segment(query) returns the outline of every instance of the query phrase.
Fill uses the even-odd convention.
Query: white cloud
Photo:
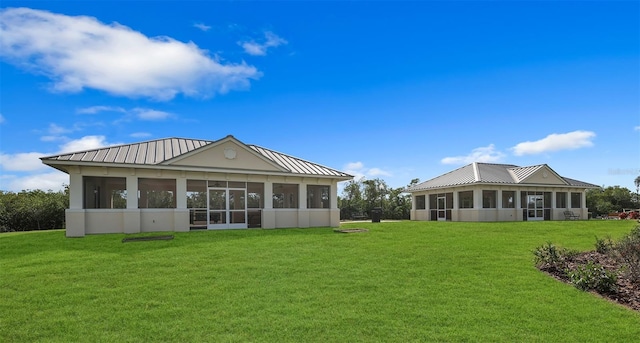
[[[19,192],[23,190],[35,190],[35,189],[59,191],[64,189],[64,185],[69,183],[69,175],[65,173],[56,170],[47,173],[33,174],[24,176],[8,175],[3,175],[0,179],[0,189],[6,191]]]
[[[70,141],[60,146],[59,154],[64,153],[81,151],[86,150],[97,149],[109,145],[116,145],[118,144],[107,143],[105,136],[84,136],[82,138]]]
[[[149,109],[141,108],[134,108],[133,111],[138,119],[143,120],[152,121],[156,121],[163,120],[168,118],[172,115],[171,114],[167,112]]]
[[[502,161],[505,155],[505,154],[501,152],[496,150],[494,145],[490,144],[489,146],[483,147],[479,147],[472,150],[469,154],[464,156],[446,157],[441,160],[441,164],[467,164],[475,162],[493,163]]]
[[[0,169],[8,171],[15,171],[28,172],[46,169],[46,165],[42,164],[40,158],[45,156],[100,148],[109,145],[116,145],[118,144],[107,143],[105,136],[86,136],[79,139],[67,141],[67,142],[59,146],[58,152],[54,153],[30,152],[24,153],[8,154],[0,153]]]
[[[535,154],[563,150],[571,150],[593,146],[592,140],[595,138],[596,134],[590,131],[577,131],[560,134],[551,134],[544,138],[537,141],[528,141],[520,143],[511,148],[516,156]]]
[[[82,114],[96,114],[102,112],[126,112],[123,108],[119,107],[107,106],[92,106],[90,107],[77,109],[75,113]]]
[[[342,170],[346,173],[354,176],[355,179],[367,178],[368,177],[374,178],[382,176],[388,176],[389,178],[393,174],[380,168],[366,168],[364,164],[358,161],[359,162],[351,162],[346,164]]]
[[[636,131],[640,131],[640,126],[635,126],[634,129]],[[0,116],[1,118],[1,114]],[[1,120],[0,122],[1,124]]]
[[[204,24],[202,23],[194,23],[193,26],[205,32],[210,30],[213,27]]]
[[[4,123],[5,121],[5,119],[2,115],[1,113],[0,116],[0,124]]]
[[[286,40],[269,31],[265,32],[265,40],[263,43],[259,43],[253,40],[245,42],[238,42],[239,45],[243,47],[245,53],[256,56],[262,56],[266,55],[268,48],[272,47],[276,47],[285,44],[289,44]]]
[[[0,154],[0,166],[3,170],[10,171],[32,171],[41,170],[46,168],[46,166],[42,164],[39,158],[45,156],[45,154],[37,152],[27,152],[29,153],[5,154]]]
[[[78,92],[86,88],[101,90],[115,95],[131,97],[147,97],[159,100],[168,100],[180,93],[190,96],[210,96],[216,93],[225,93],[234,89],[247,89],[251,81],[261,77],[261,73],[254,67],[243,62],[238,64],[220,62],[218,58],[211,58],[207,51],[201,49],[192,42],[184,43],[168,37],[150,37],[117,23],[105,24],[92,17],[82,16],[69,16],[26,8],[10,8],[0,11],[0,55],[9,62],[33,72],[44,74],[53,80],[53,90],[64,92]]]

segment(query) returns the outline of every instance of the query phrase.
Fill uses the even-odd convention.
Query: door
[[[208,192],[208,229],[247,228],[246,211],[246,189],[210,188]]]
[[[527,220],[544,220],[544,204],[542,195],[527,195]]]
[[[446,211],[446,197],[443,195],[439,195],[437,199],[437,220],[440,221],[445,221],[447,220]]]

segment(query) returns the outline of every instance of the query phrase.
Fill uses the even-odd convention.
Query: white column
[[[128,175],[126,178],[127,200],[127,209],[138,209],[138,177],[135,175]]]
[[[307,185],[303,183],[299,184],[299,209],[307,209]]]
[[[69,172],[70,179],[69,190],[69,209],[83,209],[83,179],[82,175],[78,172]]]
[[[186,178],[177,178],[176,181],[176,208],[181,209],[186,209],[187,207],[187,194],[186,196],[187,188],[187,182]]]
[[[264,185],[264,209],[272,209],[273,207],[273,183],[271,182],[265,182]]]

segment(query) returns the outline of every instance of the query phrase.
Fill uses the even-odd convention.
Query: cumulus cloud
[[[62,189],[62,184],[68,184],[68,175],[64,173],[55,171],[56,172],[36,173],[50,168],[42,163],[40,158],[46,156],[100,148],[106,146],[120,144],[118,143],[109,143],[104,136],[85,136],[75,140],[69,140],[59,146],[58,152],[48,153],[34,152],[10,154],[0,153],[0,170],[17,173],[20,175],[3,173],[0,174],[0,190],[19,191],[27,189],[58,190]]]
[[[45,156],[45,153],[33,152],[27,152],[29,153],[5,154],[0,154],[0,165],[3,170],[10,171],[32,171],[41,170],[46,168],[46,166],[42,164],[39,158]]]
[[[520,143],[511,148],[515,156],[538,154],[562,150],[571,150],[593,146],[592,140],[595,138],[596,134],[590,131],[578,131],[560,134],[551,134],[544,138],[536,141],[528,141]]]
[[[102,112],[126,112],[126,110],[120,107],[108,106],[90,106],[92,107],[81,108],[76,110],[76,113],[81,114],[96,114]]]
[[[63,92],[78,92],[86,88],[101,90],[114,95],[130,97],[146,97],[158,100],[170,100],[178,94],[203,97],[236,89],[247,89],[251,81],[260,78],[261,74],[256,68],[245,63],[223,63],[216,57],[211,56],[192,42],[184,43],[168,37],[150,37],[117,23],[105,24],[92,17],[82,16],[70,16],[26,8],[11,8],[0,11],[0,56],[12,64],[49,77],[53,82],[53,90]]]
[[[441,160],[441,164],[467,164],[477,162],[493,163],[502,161],[505,156],[505,154],[497,150],[493,144],[488,145],[490,146],[483,147],[479,147],[472,150],[468,155],[451,157],[446,157]]]
[[[64,144],[60,146],[58,153],[65,153],[81,151],[101,148],[105,146],[112,145],[116,145],[118,144],[108,143],[106,140],[105,136],[97,135],[90,136],[85,136],[79,139],[69,141]]]
[[[241,42],[237,43],[244,48],[245,53],[256,56],[263,56],[267,54],[268,48],[275,47],[289,43],[286,40],[269,31],[265,32],[265,38],[264,42],[260,43],[253,40],[249,41]]]
[[[59,171],[52,171],[45,173],[34,174],[25,176],[3,175],[0,178],[0,189],[8,191],[18,192],[24,190],[33,190],[37,189],[59,191],[64,189],[64,185],[69,183],[69,175]]]

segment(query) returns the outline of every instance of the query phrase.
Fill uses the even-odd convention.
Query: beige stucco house
[[[68,237],[81,237],[87,234],[112,233],[133,233],[157,231],[187,231],[197,229],[225,229],[311,227],[338,227],[340,213],[337,200],[337,182],[353,179],[351,175],[314,163],[255,145],[248,145],[231,136],[216,141],[170,138],[103,148],[42,158],[43,163],[69,174],[70,205],[66,213],[66,233]]]
[[[518,221],[588,219],[588,213],[586,206],[586,190],[590,188],[599,188],[599,186],[561,176],[545,164],[522,167],[507,164],[473,163],[408,188],[404,191],[411,193],[412,201],[411,219],[425,221],[429,220],[452,221]]]

